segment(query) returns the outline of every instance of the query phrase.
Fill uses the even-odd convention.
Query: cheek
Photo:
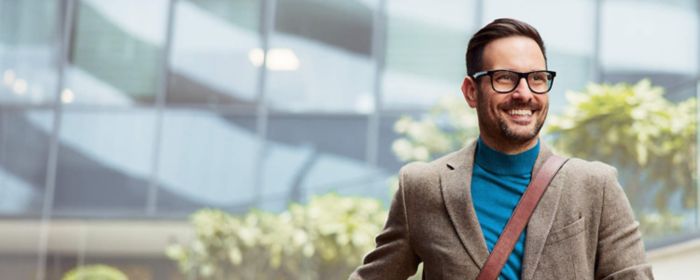
[[[498,111],[500,110],[499,108],[504,104],[508,102],[505,96],[493,95],[495,96],[491,96],[491,97],[488,101],[489,106],[494,110]]]
[[[534,94],[534,96],[537,100],[539,103],[544,105],[548,104],[548,98],[549,93],[544,93],[546,94]]]
[[[548,110],[548,104],[549,106],[548,100],[548,96],[544,95],[546,96],[544,96],[538,100],[542,106],[544,112],[547,112]]]

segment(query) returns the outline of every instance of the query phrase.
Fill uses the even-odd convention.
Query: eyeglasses
[[[484,76],[489,76],[491,81],[491,85],[494,91],[498,93],[511,93],[519,84],[521,78],[525,78],[529,89],[533,92],[539,94],[543,94],[549,92],[551,89],[556,72],[544,70],[523,73],[507,70],[491,70],[489,71],[484,71],[478,72],[472,75],[475,80]]]

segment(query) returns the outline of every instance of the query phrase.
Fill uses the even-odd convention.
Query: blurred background
[[[531,0],[446,0],[441,2],[401,0],[0,0],[0,273],[2,279],[80,279],[86,275],[101,275],[110,279],[343,279],[361,261],[383,224],[399,167],[409,160],[429,160],[468,143],[476,134],[476,117],[462,100],[459,88],[465,74],[464,55],[468,39],[480,27],[498,17],[514,17],[537,27],[546,42],[550,69],[558,73],[550,98],[550,117],[542,139],[562,153],[615,164],[643,231],[649,256],[659,279],[681,279],[700,271],[700,214],[697,174],[697,133],[700,51],[700,0]]]

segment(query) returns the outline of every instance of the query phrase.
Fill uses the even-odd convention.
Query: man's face
[[[465,92],[469,105],[476,108],[479,121],[481,135],[495,145],[508,147],[534,144],[548,112],[548,94],[535,94],[528,87],[525,79],[521,79],[517,87],[510,93],[498,93],[493,90],[490,76],[484,76],[476,80],[472,80],[473,89],[470,96]],[[546,69],[545,59],[540,49],[535,41],[526,37],[517,36],[498,39],[491,42],[484,48],[483,59],[484,70],[497,70],[501,69],[519,72],[528,72]]]

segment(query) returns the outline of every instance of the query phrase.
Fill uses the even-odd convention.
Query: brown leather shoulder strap
[[[492,280],[497,279],[508,257],[511,253],[520,235],[527,224],[533,212],[553,177],[568,159],[560,156],[552,155],[547,160],[531,181],[499,238],[497,242],[476,279],[479,280]]]

